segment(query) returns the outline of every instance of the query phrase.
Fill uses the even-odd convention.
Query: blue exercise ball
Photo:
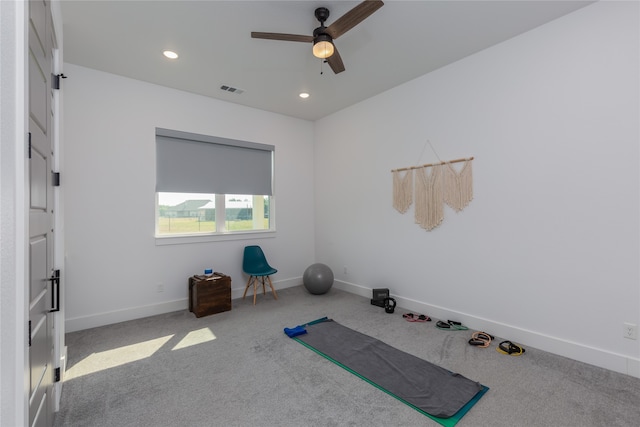
[[[306,289],[312,294],[317,295],[327,293],[332,286],[334,281],[334,276],[332,270],[326,265],[321,263],[317,263],[309,266],[305,271],[303,275],[303,283]]]

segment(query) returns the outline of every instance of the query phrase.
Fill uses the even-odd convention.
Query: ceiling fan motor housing
[[[320,41],[328,41],[332,42],[332,38],[326,31],[327,28],[325,27],[324,23],[328,18],[330,14],[329,10],[324,7],[320,7],[315,10],[315,18],[319,21],[321,25],[315,29],[314,28],[313,34],[314,40],[314,44]],[[322,35],[324,37],[318,37]]]
[[[329,39],[333,40],[332,39],[326,31],[327,28],[324,26],[320,26],[314,30],[313,35],[314,39],[316,39],[319,37],[317,36],[326,35]]]

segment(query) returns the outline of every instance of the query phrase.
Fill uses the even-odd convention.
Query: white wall
[[[330,264],[341,287],[370,296],[369,288],[388,287],[404,307],[423,311],[436,318],[461,320],[471,328],[485,330],[506,339],[640,377],[640,342],[622,338],[623,322],[640,323],[639,260],[639,30],[637,2],[600,2],[415,80],[316,122],[316,261]],[[413,222],[413,207],[404,215],[392,209],[392,169],[438,161],[426,140],[430,141],[442,160],[474,156],[474,201],[459,214],[446,207],[443,225],[428,233]]]
[[[241,269],[243,246],[258,243],[265,251],[268,259],[279,271],[273,278],[277,288],[300,284],[304,268],[314,261],[313,160],[313,123],[190,94],[65,63],[64,129],[65,165],[61,180],[66,192],[64,214],[66,249],[65,305],[67,330],[72,331],[174,310],[187,309],[187,278],[210,266],[231,276],[235,297],[241,294],[247,279]],[[275,193],[277,235],[273,238],[162,246],[156,246],[154,235],[155,183],[155,127],[275,145],[276,164]],[[164,285],[164,293],[156,293],[158,282]]]

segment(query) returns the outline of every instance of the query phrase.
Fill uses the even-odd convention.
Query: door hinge
[[[60,89],[60,78],[65,79],[68,77],[63,74],[58,74],[56,75],[52,74],[52,88],[58,90]]]
[[[60,172],[52,172],[52,184],[55,188],[56,187],[60,186]]]
[[[54,371],[54,382],[60,382],[61,378],[61,369],[60,367],[56,367]]]
[[[31,132],[29,132],[28,135],[28,158],[31,159],[31,145],[32,147],[31,138]]]
[[[30,348],[32,344],[31,337],[31,320],[29,320],[28,323],[28,344]]]

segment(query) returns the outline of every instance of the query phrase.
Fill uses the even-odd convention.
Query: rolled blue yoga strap
[[[307,333],[306,329],[302,326],[297,326],[293,328],[284,328],[284,333],[291,338],[301,335],[305,334]]]
[[[291,338],[308,333],[305,328],[307,326],[312,325],[323,322],[330,321],[327,317],[323,317],[304,324],[303,325],[299,325],[293,328],[284,328],[284,333]]]

